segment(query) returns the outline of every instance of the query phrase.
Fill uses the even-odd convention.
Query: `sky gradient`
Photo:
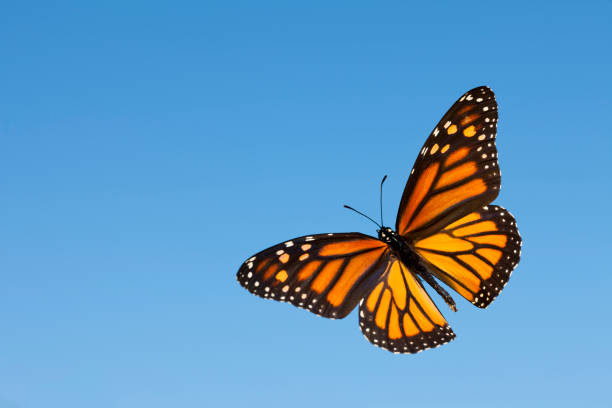
[[[612,357],[609,299],[612,281],[610,262],[610,152],[612,3],[608,2],[440,2],[415,6],[400,2],[220,2],[106,2],[100,5],[64,2],[5,3],[0,14],[0,187],[0,408],[284,406],[301,407],[325,406],[530,407],[609,407]],[[414,355],[394,355],[370,345],[361,334],[355,313],[340,321],[326,320],[288,305],[254,297],[238,285],[234,275],[244,259],[269,246],[303,234],[356,231],[375,234],[372,223],[342,208],[345,202],[377,218],[379,181],[386,173],[384,217],[393,226],[403,187],[418,151],[441,116],[462,93],[480,84],[492,87],[499,104],[498,146],[503,188],[495,202],[513,212],[523,239],[522,259],[504,291],[487,310],[477,309],[456,295],[459,312],[451,313],[434,291],[430,292],[458,337],[446,346]]]

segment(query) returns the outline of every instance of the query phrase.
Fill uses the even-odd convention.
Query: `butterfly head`
[[[386,243],[390,244],[398,241],[398,237],[397,233],[390,228],[388,227],[384,227],[384,226],[377,230],[378,234],[378,239]]]

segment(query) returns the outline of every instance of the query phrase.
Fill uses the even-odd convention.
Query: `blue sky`
[[[458,407],[609,406],[611,320],[609,315],[610,271],[610,122],[612,82],[610,2],[446,2],[412,5],[402,2],[207,2],[107,2],[97,5],[74,2],[7,2],[0,13],[0,187],[0,408],[77,407],[328,406],[453,406]],[[459,313],[444,312],[458,337],[452,344],[416,355],[397,356],[371,346],[361,335],[355,313],[340,321],[326,320],[286,305],[253,297],[237,284],[234,273],[246,257],[277,242],[308,233],[354,231],[375,234],[372,224],[341,207],[346,202],[372,215],[378,214],[378,182],[386,174],[384,215],[392,225],[401,193],[418,150],[439,118],[459,95],[477,85],[488,85],[496,92],[500,113],[498,147],[503,179],[497,203],[513,211],[524,240],[522,260],[502,295],[484,312],[457,297]]]

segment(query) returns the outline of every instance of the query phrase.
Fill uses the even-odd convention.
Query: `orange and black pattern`
[[[489,203],[497,196],[500,186],[500,174],[497,161],[497,151],[495,145],[497,114],[497,104],[492,91],[486,87],[480,87],[467,92],[453,105],[434,129],[422,148],[416,160],[402,197],[396,221],[396,232],[412,239],[423,237],[438,231],[447,224]]]
[[[330,233],[306,236],[293,239],[265,250],[248,259],[239,270],[237,277],[241,285],[254,294],[263,297],[291,303],[319,315],[330,318],[342,318],[352,311],[358,303],[368,292],[385,270],[388,250],[387,245],[376,239],[360,233]]]
[[[439,232],[414,243],[415,250],[430,264],[432,273],[476,306],[486,308],[503,289],[520,259],[521,239],[513,216],[504,208],[494,205],[488,205],[477,211],[471,213],[447,226]]]
[[[362,332],[371,343],[395,353],[414,353],[444,344],[455,338],[455,334],[421,283],[421,278],[440,294],[452,310],[456,310],[454,301],[435,279],[437,278],[478,307],[485,308],[499,295],[519,261],[522,241],[512,215],[502,207],[490,204],[498,195],[501,179],[495,144],[497,120],[497,104],[493,93],[488,87],[478,87],[467,92],[453,105],[434,129],[422,148],[412,169],[403,194],[398,212],[395,231],[383,225],[378,231],[378,239],[359,233],[335,233],[311,235],[293,239],[267,249],[246,260],[238,271],[237,278],[240,284],[255,295],[289,303],[328,318],[344,318],[359,304],[359,320]]]
[[[366,338],[375,345],[396,353],[414,353],[444,344],[455,338],[454,333],[434,303],[428,295],[416,275],[411,271],[399,260],[392,255],[384,275],[369,294],[361,301],[359,312],[361,329]]]

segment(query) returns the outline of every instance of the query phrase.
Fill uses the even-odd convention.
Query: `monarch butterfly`
[[[441,119],[424,144],[411,171],[399,206],[395,229],[379,225],[377,238],[359,233],[325,233],[295,238],[267,249],[246,260],[237,273],[238,283],[257,296],[288,302],[327,318],[344,318],[359,304],[359,323],[364,336],[375,345],[395,353],[414,353],[444,344],[454,339],[455,335],[440,311],[424,289],[423,280],[439,293],[452,310],[456,311],[455,302],[436,280],[440,280],[477,307],[486,308],[503,289],[520,258],[521,239],[513,216],[502,207],[488,204],[498,196],[501,175],[498,165],[495,141],[498,115],[494,93],[487,87],[482,86],[473,89],[461,96]]]

